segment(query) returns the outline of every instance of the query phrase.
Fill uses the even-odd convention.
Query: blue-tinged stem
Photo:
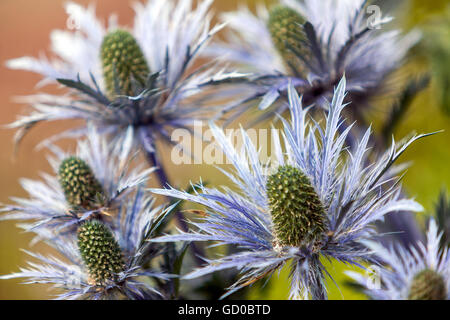
[[[146,151],[147,159],[150,165],[156,167],[156,173],[158,177],[160,184],[162,188],[169,186],[169,180],[162,165],[156,156],[155,152]],[[191,242],[190,245],[191,249],[194,254],[194,259],[197,265],[199,266],[204,264],[204,261],[200,258],[205,256],[203,250],[197,246],[195,242]],[[188,232],[189,229],[183,215],[179,210],[175,214],[176,219],[180,228],[183,232]]]

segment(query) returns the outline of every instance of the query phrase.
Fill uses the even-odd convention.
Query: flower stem
[[[158,177],[161,187],[163,188],[169,185],[169,180],[162,165],[156,156],[155,152],[146,151],[147,159],[150,166],[156,167],[156,173]],[[200,258],[205,256],[203,250],[197,246],[195,242],[191,242],[190,245],[191,249],[194,254],[194,260],[198,266],[204,265],[204,261]],[[183,232],[188,232],[189,229],[183,215],[180,211],[176,211],[175,215],[177,222],[180,228]]]

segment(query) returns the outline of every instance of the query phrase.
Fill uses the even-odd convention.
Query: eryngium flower
[[[24,100],[33,107],[33,112],[18,119],[11,127],[20,129],[18,136],[20,138],[38,122],[77,118],[91,121],[104,132],[117,139],[124,135],[129,127],[133,129],[134,145],[143,148],[148,152],[153,152],[155,139],[160,138],[170,142],[170,131],[174,128],[183,128],[191,126],[194,120],[210,119],[216,112],[213,100],[222,100],[225,91],[215,92],[216,85],[241,80],[242,74],[226,71],[217,64],[210,64],[194,69],[193,64],[198,55],[213,35],[221,29],[221,24],[210,30],[210,19],[209,8],[212,0],[203,1],[192,10],[192,0],[149,0],[146,6],[138,2],[135,6],[136,14],[132,31],[111,23],[107,29],[98,21],[92,8],[86,9],[70,2],[65,9],[72,20],[76,22],[80,29],[73,31],[53,31],[52,36],[52,49],[59,58],[53,61],[24,57],[8,61],[9,68],[34,71],[44,76],[44,83],[57,81],[70,90],[71,96],[38,95],[29,97]],[[85,130],[82,126],[79,130],[66,132],[68,134],[82,134]]]
[[[440,241],[442,234],[438,229],[436,222],[432,219],[429,223],[427,235],[426,243],[419,242],[416,247],[406,248],[400,245],[392,245],[389,249],[376,242],[370,241],[365,243],[380,259],[385,264],[374,269],[375,273],[370,276],[364,275],[354,272],[346,272],[364,288],[364,292],[373,299],[392,300],[450,300],[450,258],[447,247],[440,248]]]
[[[265,109],[272,105],[277,106],[276,112],[280,113],[287,109],[285,104],[273,104],[281,97],[287,98],[288,83],[292,82],[298,91],[302,94],[306,106],[314,103],[325,108],[333,93],[333,89],[345,73],[347,80],[348,100],[352,102],[351,111],[356,112],[357,121],[369,99],[385,89],[386,77],[400,67],[410,47],[418,41],[417,32],[402,37],[397,30],[387,30],[386,24],[392,19],[378,17],[377,12],[371,16],[366,16],[369,1],[361,0],[340,1],[332,0],[281,0],[281,4],[269,9],[263,5],[259,5],[256,16],[248,8],[242,7],[237,11],[224,14],[222,19],[227,22],[230,29],[226,41],[213,44],[206,51],[212,56],[222,56],[256,74],[254,81],[253,94],[248,98],[260,98],[259,109]]]
[[[29,193],[29,198],[13,198],[15,204],[3,207],[0,211],[5,213],[0,220],[20,220],[34,223],[27,226],[29,231],[41,228],[48,228],[51,232],[56,234],[62,231],[75,231],[77,223],[94,218],[102,220],[110,220],[126,197],[147,181],[154,168],[143,169],[143,165],[136,165],[129,169],[132,159],[132,129],[127,130],[123,140],[113,145],[93,127],[89,127],[86,138],[78,141],[77,149],[74,154],[63,151],[54,145],[48,145],[54,155],[48,158],[55,174],[42,173],[42,180],[21,179],[21,186]]]
[[[34,231],[58,252],[61,258],[25,251],[38,262],[30,261],[27,267],[21,268],[20,272],[0,277],[0,279],[25,278],[25,284],[40,283],[53,285],[56,289],[55,294],[58,299],[164,299],[166,293],[157,289],[154,280],[169,281],[173,276],[161,271],[154,259],[164,252],[162,248],[148,241],[157,234],[162,221],[172,207],[165,209],[154,205],[154,199],[142,191],[137,191],[134,196],[129,198],[121,204],[113,223],[106,225],[98,221],[87,221],[79,225],[78,234],[70,234],[62,236],[54,237],[49,233],[48,229],[38,229]]]
[[[316,121],[307,122],[308,108],[303,108],[300,99],[292,86],[288,89],[292,120],[290,124],[284,119],[284,153],[277,133],[273,135],[275,158],[270,167],[259,162],[257,149],[243,131],[243,148],[237,151],[231,142],[217,126],[211,127],[220,149],[224,152],[235,168],[234,172],[224,172],[236,186],[238,191],[227,189],[219,190],[199,185],[195,195],[173,189],[165,190],[154,188],[153,192],[201,204],[208,209],[198,222],[191,222],[197,231],[158,238],[154,241],[214,241],[221,245],[236,245],[238,252],[221,258],[208,260],[208,265],[184,276],[189,279],[225,269],[235,268],[241,271],[242,277],[229,288],[231,293],[279,270],[287,262],[292,261],[290,298],[324,299],[327,295],[324,280],[327,272],[321,262],[322,257],[356,265],[362,260],[371,260],[370,252],[358,242],[363,239],[370,239],[376,232],[372,223],[383,218],[386,213],[397,211],[419,211],[423,208],[413,200],[400,198],[400,187],[390,171],[394,162],[412,142],[423,136],[414,137],[398,148],[393,144],[390,150],[374,163],[368,160],[368,142],[372,130],[368,129],[353,152],[344,146],[350,127],[338,133],[343,121],[340,115],[344,108],[345,84],[344,78],[337,88],[327,116],[325,129]]]

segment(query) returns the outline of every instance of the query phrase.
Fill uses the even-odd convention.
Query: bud
[[[279,167],[276,173],[270,176],[267,181],[266,187],[275,233],[280,244],[286,246],[300,246],[306,242],[319,240],[326,231],[325,220],[325,210],[318,196],[306,175],[297,168],[287,165]]]
[[[74,208],[93,209],[99,201],[99,196],[103,195],[102,186],[95,177],[91,169],[85,161],[77,157],[69,157],[62,161],[59,168],[59,181],[65,195],[66,201]]]
[[[272,41],[287,65],[294,69],[294,72],[300,74],[304,73],[305,69],[304,62],[297,57],[300,54],[305,56],[309,54],[309,50],[302,41],[305,41],[305,36],[302,29],[302,25],[306,22],[302,16],[294,10],[290,8],[282,6],[275,6],[270,13],[268,23],[268,28],[272,38]]]
[[[82,258],[89,272],[91,279],[98,285],[104,284],[108,280],[114,280],[116,274],[123,271],[124,265],[122,258],[121,250],[111,231],[103,224],[94,220],[85,222],[78,230],[78,247]]]
[[[414,276],[410,289],[408,299],[411,300],[446,300],[447,296],[447,291],[445,282],[443,277],[435,271],[429,269],[425,269]]]
[[[104,37],[101,47],[101,59],[103,68],[103,72],[107,91],[109,97],[113,97],[119,94],[130,95],[134,95],[132,85],[132,78],[143,87],[150,72],[150,71],[143,53],[134,37],[127,31],[118,29],[109,33]]]

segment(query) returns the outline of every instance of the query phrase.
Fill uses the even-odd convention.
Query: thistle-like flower
[[[13,198],[16,204],[3,207],[0,211],[5,213],[0,220],[20,220],[34,223],[27,225],[27,230],[32,231],[41,228],[46,228],[54,234],[64,231],[74,232],[80,222],[95,218],[104,221],[109,221],[111,217],[115,215],[123,200],[146,182],[154,168],[143,169],[143,165],[137,165],[130,169],[132,153],[132,130],[129,129],[123,140],[113,146],[94,127],[89,127],[86,139],[78,141],[77,150],[74,154],[65,152],[53,145],[48,145],[54,155],[48,159],[53,169],[54,175],[42,173],[43,180],[36,181],[27,179],[21,181],[22,187],[29,193],[29,199]]]
[[[164,218],[172,207],[166,209],[154,206],[154,200],[146,193],[138,190],[135,195],[122,203],[113,222],[108,224],[95,220],[89,220],[80,223],[76,234],[71,234],[55,237],[49,233],[49,229],[38,229],[34,231],[60,254],[62,258],[50,257],[27,251],[30,256],[40,262],[29,262],[29,267],[21,268],[20,272],[0,277],[0,279],[25,278],[25,283],[41,283],[50,284],[57,288],[56,297],[60,299],[158,299],[169,298],[166,292],[161,292],[154,281],[166,282],[171,280],[173,276],[159,269],[154,260],[158,256],[164,252],[163,248],[148,241],[157,234]]]
[[[260,163],[256,147],[243,131],[243,150],[236,150],[231,142],[219,128],[213,125],[212,129],[218,145],[234,166],[234,173],[224,171],[239,190],[234,191],[227,188],[220,190],[198,185],[195,195],[173,189],[152,189],[153,192],[201,204],[208,209],[198,222],[191,222],[196,231],[158,238],[153,241],[212,241],[222,245],[236,245],[238,252],[221,258],[208,260],[208,265],[184,276],[189,279],[225,269],[234,268],[240,270],[242,275],[239,281],[230,287],[230,293],[273,273],[288,262],[292,261],[290,298],[324,299],[327,295],[324,280],[327,272],[321,262],[322,257],[356,265],[363,260],[371,260],[370,252],[358,242],[363,239],[370,239],[376,232],[372,222],[382,219],[385,214],[395,211],[419,211],[423,208],[413,200],[400,198],[400,187],[393,176],[392,165],[411,143],[424,136],[413,137],[398,149],[394,143],[389,151],[374,163],[368,164],[368,142],[372,130],[367,130],[354,151],[349,150],[344,146],[350,127],[338,134],[344,120],[340,116],[344,107],[345,83],[344,78],[337,88],[327,116],[325,129],[317,122],[307,122],[308,108],[304,109],[292,85],[288,90],[292,120],[291,124],[284,120],[284,153],[277,133],[273,135],[275,158],[269,166]]]
[[[224,98],[212,94],[213,88],[222,83],[231,83],[244,77],[239,73],[226,71],[217,65],[209,65],[193,70],[194,60],[212,36],[221,29],[223,25],[209,29],[211,17],[208,11],[212,0],[203,1],[193,10],[191,0],[149,0],[146,5],[135,4],[136,13],[133,30],[124,29],[112,23],[107,29],[98,21],[92,8],[86,9],[70,2],[66,7],[67,12],[80,28],[77,32],[57,31],[52,32],[52,50],[62,59],[51,62],[27,57],[19,58],[8,62],[9,68],[29,70],[42,74],[45,82],[57,81],[73,93],[72,97],[43,95],[29,97],[25,101],[31,104],[34,112],[19,119],[10,126],[21,129],[18,136],[22,137],[33,125],[40,122],[76,118],[91,121],[104,132],[110,134],[115,139],[119,139],[127,132],[127,128],[133,128],[134,145],[150,153],[154,152],[156,137],[170,142],[170,129],[188,127],[196,120],[209,119],[215,112],[209,103],[204,102]],[[77,130],[65,134],[80,134],[85,131],[84,127]],[[199,92],[207,88],[209,93],[199,96]]]
[[[418,39],[418,35],[414,32],[404,37],[397,31],[384,30],[391,17],[382,18],[375,15],[365,18],[368,1],[360,0],[353,1],[317,0],[280,0],[281,4],[269,9],[260,4],[256,15],[246,8],[242,8],[238,11],[224,14],[222,19],[229,23],[230,32],[225,42],[218,42],[208,47],[208,53],[212,56],[224,56],[230,61],[242,66],[255,73],[253,93],[249,100],[260,98],[259,109],[265,109],[272,105],[277,107],[274,111],[280,113],[288,108],[286,104],[274,103],[282,97],[287,97],[288,83],[292,83],[302,95],[306,105],[314,104],[327,108],[327,101],[332,97],[333,89],[345,73],[347,80],[348,100],[352,102],[351,111],[355,112],[355,119],[361,121],[362,110],[366,107],[368,100],[384,88],[386,77],[400,66],[410,48]]]
[[[440,242],[442,234],[438,229],[436,222],[432,219],[429,223],[427,235],[426,243],[418,243],[416,247],[406,248],[399,245],[393,245],[389,248],[382,246],[378,243],[372,241],[365,243],[380,259],[385,264],[376,269],[376,274],[371,275],[371,278],[355,272],[346,272],[364,288],[364,292],[373,299],[388,300],[450,300],[450,258],[447,247],[440,249]]]

